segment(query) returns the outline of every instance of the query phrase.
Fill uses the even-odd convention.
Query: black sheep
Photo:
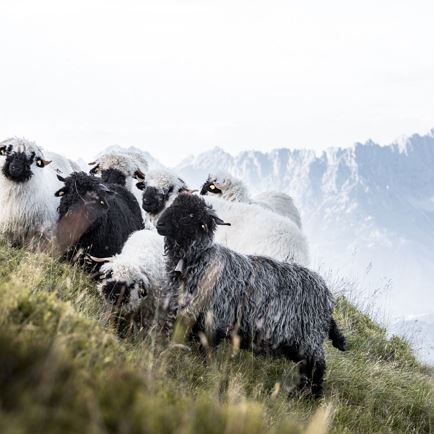
[[[57,233],[58,242],[66,252],[66,257],[70,260],[78,259],[82,262],[85,254],[97,257],[110,257],[121,252],[123,246],[130,234],[144,228],[141,209],[134,195],[120,185],[105,183],[95,177],[82,172],[75,172],[65,179],[59,176],[59,180],[65,183],[64,187],[56,192],[56,196],[61,198],[58,210],[59,218]]]

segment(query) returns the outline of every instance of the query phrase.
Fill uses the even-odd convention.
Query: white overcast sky
[[[89,158],[105,147],[113,144],[142,146],[166,164],[174,164],[186,156],[218,145],[233,153],[246,149],[267,150],[278,147],[307,147],[319,149],[329,146],[344,146],[371,138],[384,144],[401,135],[427,131],[434,126],[434,1],[430,0],[326,0],[284,1],[196,0],[181,1],[111,0],[38,1],[0,0],[0,139],[12,135],[24,136],[36,140],[41,146],[77,157]]]

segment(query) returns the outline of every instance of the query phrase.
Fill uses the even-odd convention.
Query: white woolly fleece
[[[114,151],[103,154],[97,157],[96,162],[100,167],[101,170],[116,169],[122,172],[127,177],[134,177],[135,172],[139,170],[145,173],[148,169],[148,164],[143,154],[133,151],[124,150],[120,151]]]
[[[210,174],[207,181],[212,182],[223,192],[217,196],[227,200],[237,202],[244,202],[248,203],[252,202],[248,192],[247,188],[241,180],[227,173],[220,172],[215,174]]]
[[[214,195],[216,197],[235,202],[241,202],[259,205],[293,221],[301,230],[302,225],[300,214],[292,198],[288,194],[272,191],[261,193],[251,198],[247,188],[241,180],[227,173],[222,173],[210,174],[208,180],[214,183],[223,193]],[[214,196],[211,192],[208,196]]]
[[[67,161],[58,155],[59,166],[54,162],[43,168],[37,167],[35,163],[31,164],[33,175],[30,180],[24,183],[16,183],[7,179],[1,172],[7,158],[0,155],[0,233],[9,241],[15,243],[23,243],[30,242],[34,238],[50,238],[58,217],[57,210],[60,200],[54,193],[64,185],[57,178],[57,171],[60,165],[67,166],[62,159]],[[51,154],[44,154],[41,148],[34,143],[22,138],[12,138],[1,142],[0,146],[13,146],[13,150],[17,152],[23,152],[30,157],[33,151],[37,157],[46,160],[50,160]]]
[[[309,266],[309,250],[306,238],[297,225],[292,221],[258,205],[239,202],[231,202],[214,196],[204,196],[205,201],[215,209],[217,215],[232,226],[218,226],[215,237],[216,242],[245,255],[256,255],[267,256],[283,262],[294,262],[305,266]]]
[[[103,280],[97,287],[101,294],[103,285],[110,281],[124,282],[129,286],[135,286],[131,291],[129,303],[123,306],[125,310],[130,311],[137,310],[143,298],[140,294],[140,287],[138,287],[138,282],[144,282],[145,289],[149,292],[155,293],[163,288],[166,278],[164,252],[164,239],[154,231],[146,230],[142,230],[134,233],[128,239],[123,248],[121,253],[112,257],[108,263],[104,264],[101,268],[102,273],[112,272],[110,279]]]

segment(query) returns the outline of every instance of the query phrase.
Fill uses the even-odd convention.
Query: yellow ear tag
[[[59,197],[63,196],[65,194],[64,191],[60,191],[58,194]]]

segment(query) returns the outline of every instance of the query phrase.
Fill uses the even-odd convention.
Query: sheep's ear
[[[61,188],[63,189],[58,190],[55,194],[56,197],[60,197],[64,196],[66,192],[65,188]]]
[[[57,177],[60,182],[64,182],[67,180],[59,174],[57,174]]]
[[[143,191],[145,188],[145,184],[144,182],[140,182],[136,184],[136,186],[138,189]]]
[[[137,169],[134,174],[134,178],[140,181],[144,181],[145,179],[145,174],[139,169]]]
[[[90,166],[93,166],[97,164],[97,163],[98,162],[94,161],[87,164]]]
[[[99,164],[98,164],[90,170],[89,173],[93,175],[97,173],[99,169]]]
[[[216,215],[212,216],[212,217],[217,225],[231,226],[231,223],[227,223],[225,222],[217,216]]]

